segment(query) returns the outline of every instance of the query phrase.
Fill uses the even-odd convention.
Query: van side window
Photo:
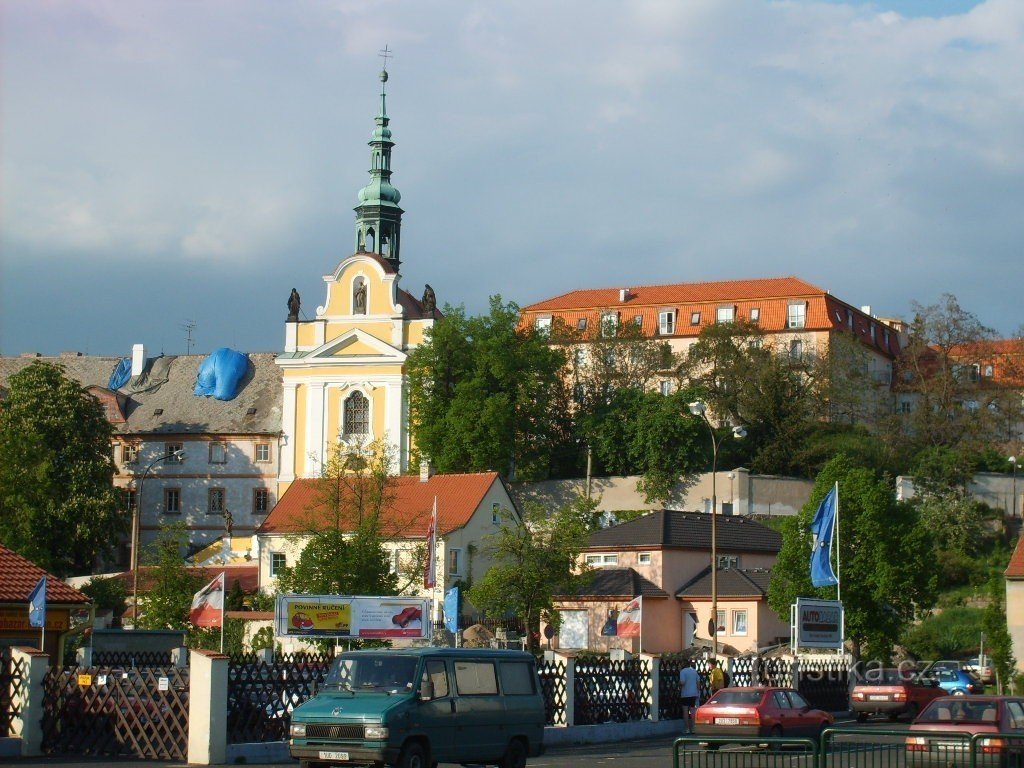
[[[433,685],[434,694],[434,698],[441,698],[449,695],[449,689],[446,670],[446,665],[444,660],[428,660],[426,663],[425,671],[428,678]]]
[[[494,695],[498,693],[497,681],[495,673],[494,664],[490,662],[474,661],[455,661],[455,671],[456,687],[459,695]]]
[[[502,690],[507,695],[531,695],[535,693],[535,685],[532,665],[526,662],[500,662],[499,668]]]

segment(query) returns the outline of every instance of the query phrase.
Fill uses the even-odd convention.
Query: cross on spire
[[[387,63],[389,58],[393,58],[393,54],[388,47],[387,43],[384,48],[379,51],[379,56],[384,59],[384,68],[386,71]]]

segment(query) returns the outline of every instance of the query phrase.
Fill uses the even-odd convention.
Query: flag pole
[[[839,511],[839,503],[838,482],[837,480],[834,487],[835,495],[835,522],[834,531],[836,559],[837,601],[841,601],[841,579],[840,564]]]

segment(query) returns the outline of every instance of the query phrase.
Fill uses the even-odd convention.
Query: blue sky
[[[1014,0],[860,3],[741,0],[418,2],[223,0],[215,3],[174,0],[6,0],[0,14],[0,353],[79,351],[120,356],[140,341],[151,351],[185,352],[185,322],[195,321],[196,352],[228,345],[252,352],[281,349],[288,291],[298,288],[308,317],[324,299],[322,276],[353,250],[355,193],[366,182],[382,45],[394,49],[388,101],[396,143],[393,166],[404,209],[402,286],[418,297],[430,282],[439,300],[483,312],[492,293],[523,304],[576,288],[796,275],[878,315],[910,317],[912,302],[932,303],[948,292],[1004,336],[1024,324],[1019,302],[1024,263],[1024,3]]]

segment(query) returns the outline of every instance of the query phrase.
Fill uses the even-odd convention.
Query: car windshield
[[[376,691],[399,692],[411,691],[414,687],[414,680],[418,659],[414,655],[382,654],[341,655],[334,661],[325,681],[325,686],[356,691]]]
[[[998,723],[998,703],[993,701],[971,701],[966,699],[954,701],[935,701],[919,715],[916,722],[957,724],[958,723]]]
[[[858,685],[876,686],[901,685],[906,683],[913,682],[913,675],[901,671],[896,669],[871,669],[864,673],[863,679],[858,682]]]
[[[750,691],[724,690],[716,693],[708,702],[709,704],[732,705],[755,705],[760,703],[763,693],[760,691]]]

